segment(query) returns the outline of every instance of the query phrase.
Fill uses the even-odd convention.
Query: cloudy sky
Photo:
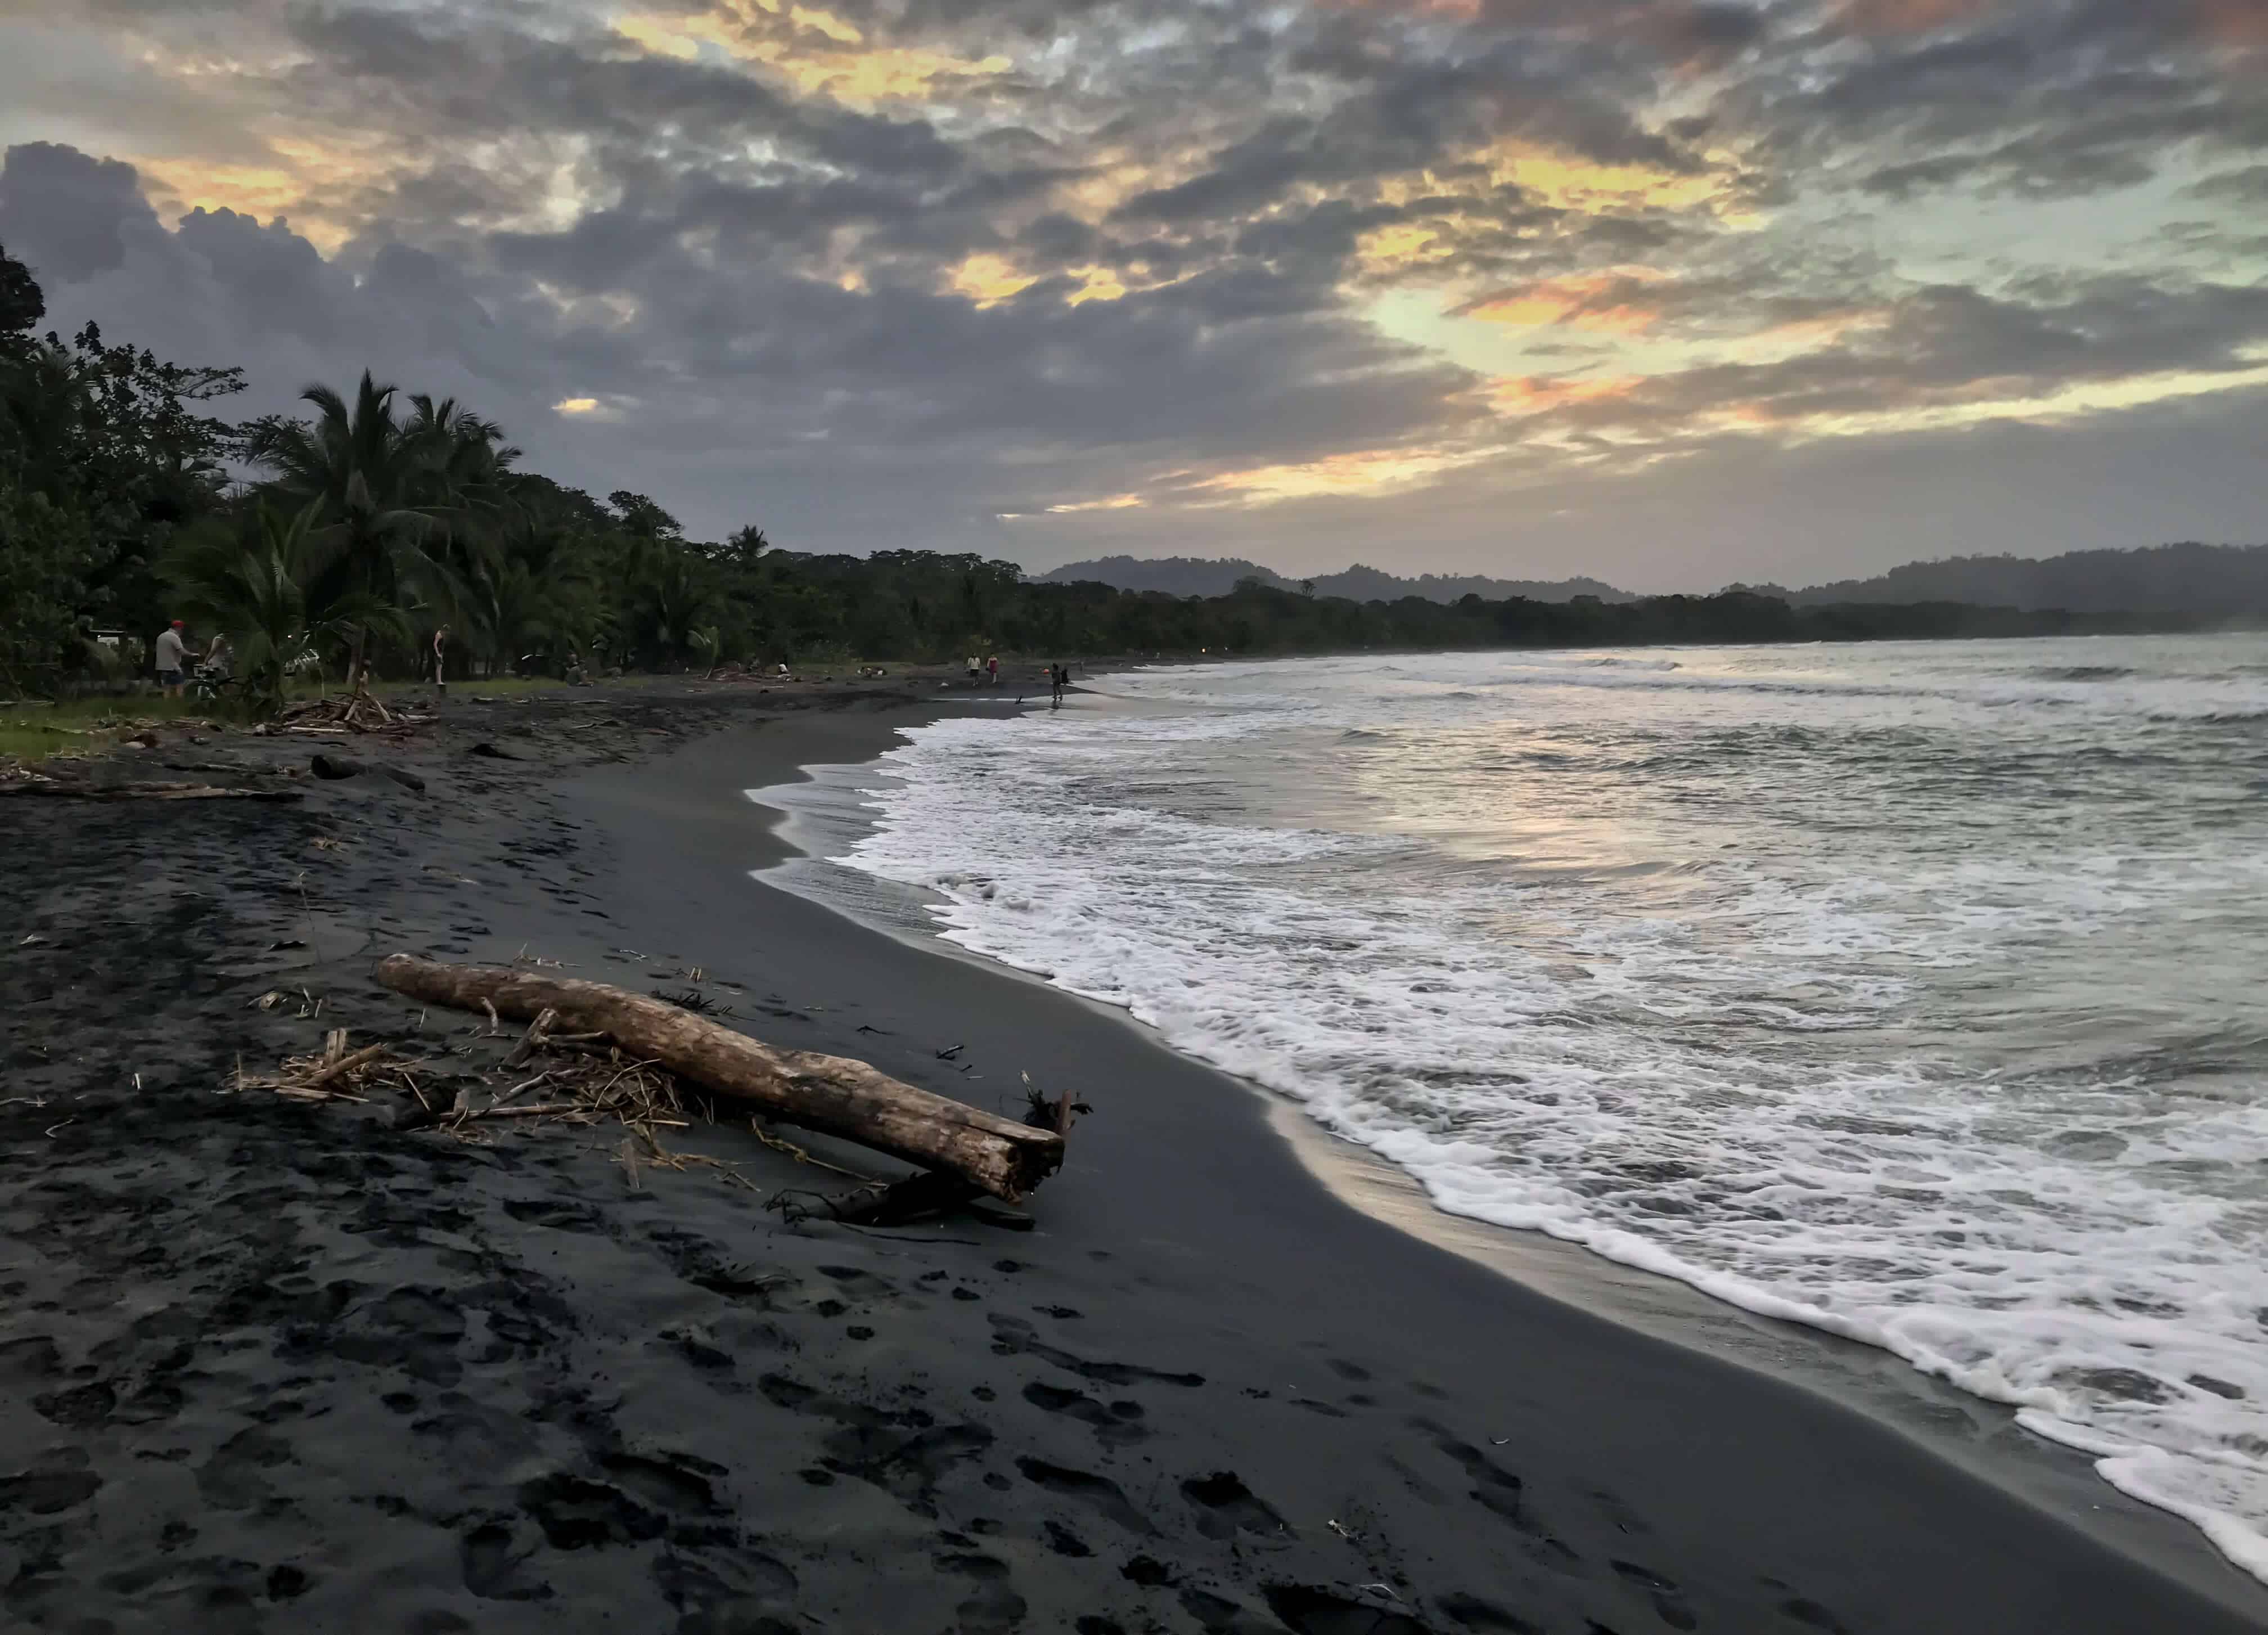
[[[0,245],[34,265],[55,319],[252,373],[247,411],[368,366],[408,389],[456,393],[504,423],[539,468],[587,488],[646,490],[707,535],[753,519],[792,549],[976,549],[1040,568],[1101,553],[1247,555],[1293,571],[1344,566],[1603,577],[1643,590],[1829,578],[1959,551],[2268,539],[2268,0],[0,0]]]

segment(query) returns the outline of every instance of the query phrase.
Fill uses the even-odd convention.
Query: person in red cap
[[[186,652],[183,621],[176,618],[157,638],[153,647],[158,681],[167,697],[180,697],[183,695]]]

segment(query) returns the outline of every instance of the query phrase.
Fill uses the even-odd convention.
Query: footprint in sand
[[[1027,1613],[1027,1602],[1012,1588],[1008,1565],[994,1557],[971,1552],[942,1557],[934,1563],[939,1572],[972,1580],[975,1587],[970,1595],[955,1606],[956,1635],[1008,1635]]]
[[[512,1528],[501,1522],[489,1522],[475,1528],[460,1541],[460,1564],[466,1589],[474,1595],[485,1600],[526,1601],[547,1599],[553,1594],[549,1586],[522,1570],[534,1549],[517,1550]]]
[[[1019,1470],[1028,1481],[1048,1491],[1074,1499],[1089,1506],[1128,1531],[1142,1536],[1152,1536],[1157,1529],[1129,1500],[1116,1484],[1098,1475],[1054,1464],[1033,1456],[1021,1456],[1016,1462]]]
[[[1616,1573],[1627,1584],[1646,1595],[1662,1621],[1675,1630],[1690,1631],[1697,1628],[1697,1620],[1684,1602],[1680,1587],[1669,1579],[1642,1565],[1620,1559],[1609,1563]]]
[[[1267,1539],[1288,1542],[1296,1536],[1278,1512],[1251,1491],[1234,1472],[1219,1471],[1203,1477],[1183,1480],[1180,1491],[1197,1512],[1197,1527],[1204,1536],[1221,1541],[1232,1540],[1240,1532]]]
[[[1023,1388],[1023,1398],[1045,1411],[1079,1420],[1089,1427],[1101,1445],[1110,1447],[1129,1446],[1147,1437],[1148,1432],[1141,1423],[1145,1411],[1139,1403],[1122,1399],[1107,1406],[1082,1392],[1035,1381]]]

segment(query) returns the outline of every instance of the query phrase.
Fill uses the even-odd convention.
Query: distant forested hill
[[[2255,619],[2268,615],[2268,546],[2244,547],[2176,543],[2138,549],[2078,551],[2040,560],[2002,556],[1970,556],[1905,564],[1874,578],[1836,582],[1791,591],[1771,586],[1745,586],[1804,606],[1858,603],[1901,604],[1938,602],[2090,613],[2173,613]]]
[[[1844,580],[1795,590],[1771,584],[1728,586],[1786,599],[1793,605],[1955,603],[2031,610],[2060,609],[2086,613],[2170,613],[2256,620],[2268,618],[2268,547],[2176,543],[2135,549],[2078,551],[2043,559],[2001,556],[1971,556],[1909,563],[1872,578]],[[1585,577],[1550,582],[1430,574],[1410,578],[1359,564],[1305,582],[1317,596],[1390,602],[1410,595],[1447,604],[1471,593],[1492,601],[1513,597],[1563,603],[1582,594],[1616,603],[1638,600],[1632,593]],[[1212,597],[1230,594],[1240,582],[1251,578],[1273,589],[1300,590],[1302,584],[1246,559],[1142,558],[1117,556],[1064,566],[1037,578],[1044,583],[1097,582],[1126,590]]]
[[[1636,600],[1631,594],[1597,580],[1582,578],[1557,581],[1507,580],[1476,576],[1425,575],[1407,578],[1358,563],[1342,571],[1298,581],[1248,560],[1177,557],[1146,559],[1116,556],[1070,564],[1035,577],[1042,583],[1099,583],[1136,592],[1160,592],[1179,596],[1215,596],[1229,594],[1242,579],[1256,578],[1273,589],[1297,590],[1310,586],[1316,596],[1389,601],[1412,595],[1447,604],[1471,593],[1493,601],[1516,596],[1543,601],[1565,601],[1583,593],[1616,602]]]

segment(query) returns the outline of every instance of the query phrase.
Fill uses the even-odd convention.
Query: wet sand
[[[806,763],[863,760],[938,705],[885,695],[676,743],[658,734],[770,711],[781,699],[683,705],[653,694],[490,711],[417,752],[428,793],[357,779],[287,808],[13,803],[0,889],[0,1625],[35,1630],[721,1631],[2216,1631],[2268,1628],[2268,1599],[2175,1523],[2100,1489],[2109,1523],[2086,1530],[1874,1418],[1757,1371],[1603,1321],[1351,1208],[1303,1166],[1257,1097],[1083,1001],[880,934],[749,878],[780,850],[743,794]],[[836,1049],[988,1107],[1020,1101],[1022,1073],[1094,1105],[1024,1234],[963,1221],[890,1233],[781,1220],[711,1175],[647,1172],[633,1191],[603,1131],[500,1131],[487,1146],[389,1129],[379,1110],[298,1106],[226,1086],[338,1027],[438,1050],[477,1023],[416,1013],[367,981],[374,957],[398,949],[480,960],[527,954],[641,989],[693,966],[748,1029],[784,1044]],[[740,1131],[692,1138],[769,1190],[814,1177]],[[527,755],[515,765],[464,756],[476,733]]]

